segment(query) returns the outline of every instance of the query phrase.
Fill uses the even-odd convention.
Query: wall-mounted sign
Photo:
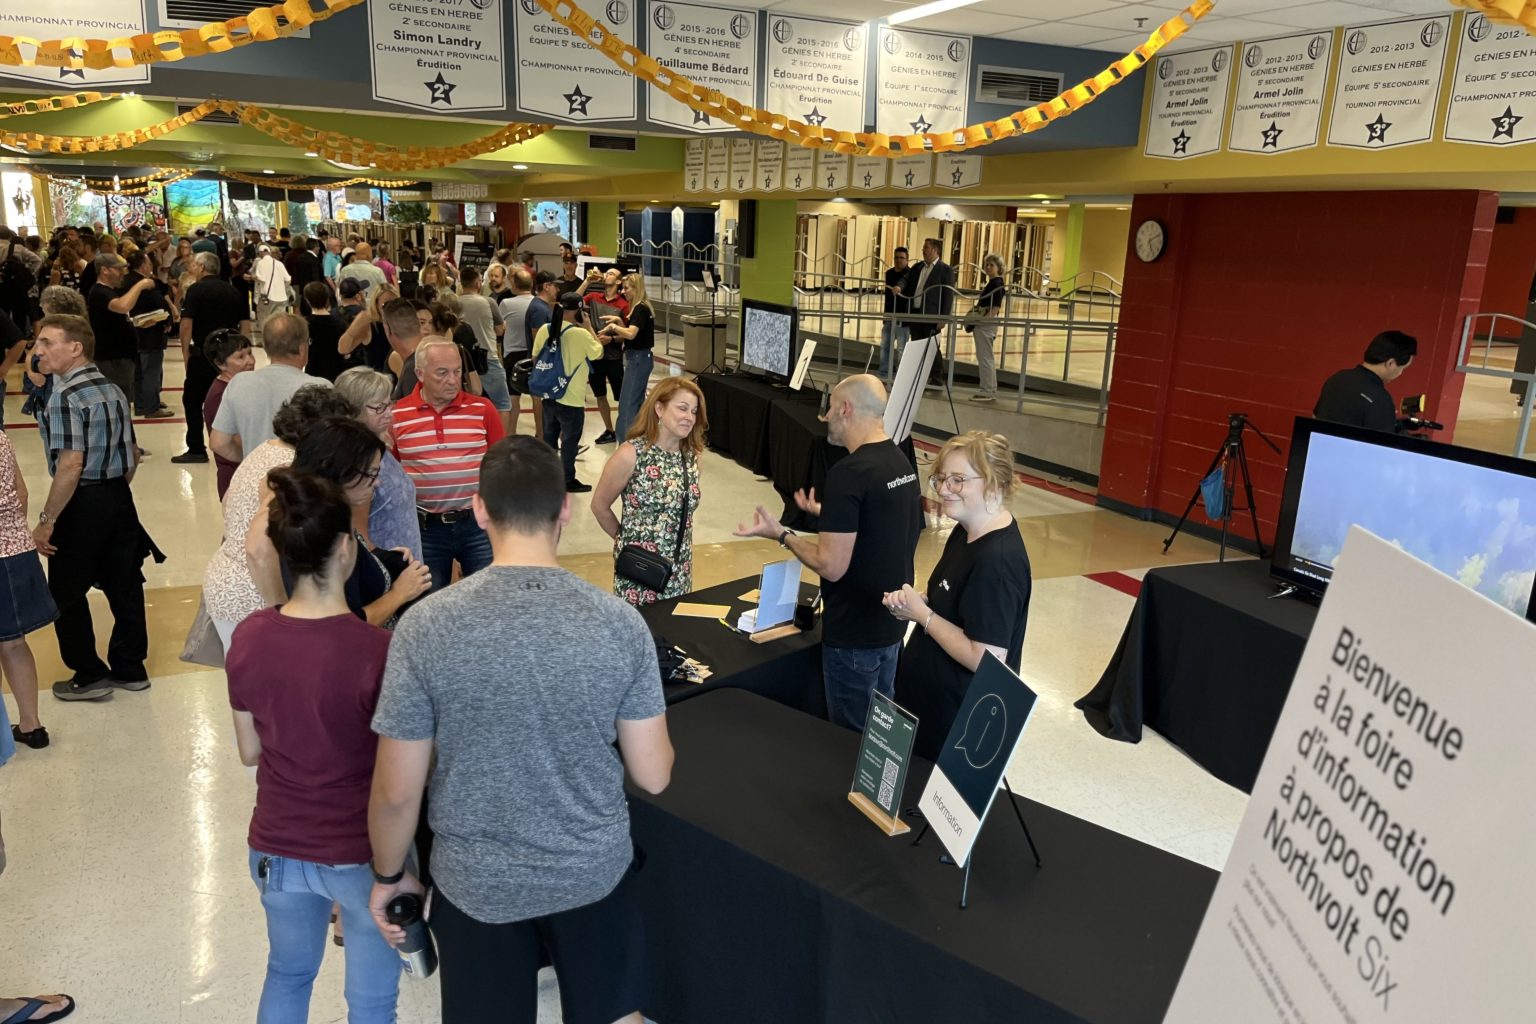
[[[780,190],[783,186],[783,168],[786,145],[782,140],[759,140],[757,144],[755,165],[757,186],[758,191],[769,192]]]
[[[1317,145],[1333,34],[1325,31],[1261,40],[1242,45],[1239,55],[1237,87],[1227,145],[1230,151],[1271,154],[1313,147]]]
[[[1213,153],[1220,149],[1233,57],[1232,47],[1224,46],[1155,57],[1148,69],[1153,75],[1153,90],[1146,128],[1145,153],[1149,156],[1173,159],[1183,159]]]
[[[684,155],[684,189],[688,192],[701,192],[705,190],[706,158],[704,140],[700,139],[686,140]]]
[[[697,83],[746,104],[755,105],[758,44],[757,35],[758,11],[670,2],[648,2],[648,51],[659,63]],[[728,132],[737,130],[733,125],[721,122],[674,99],[655,86],[647,86],[648,118],[651,122],[698,133]]]
[[[1479,13],[1465,16],[1443,138],[1447,141],[1499,146],[1517,145],[1536,141],[1536,41],[1519,25],[1496,25]]]
[[[819,150],[817,154],[816,169],[817,187],[835,193],[847,190],[849,186],[851,157],[847,155],[839,154],[829,150]]]
[[[21,36],[41,40],[68,38],[124,38],[147,32],[144,0],[74,0],[68,3],[39,3],[35,0],[0,0],[0,31],[9,36]],[[0,65],[0,75],[51,87],[56,94],[107,85],[143,84],[150,82],[150,69],[148,65],[98,70]]]
[[[943,153],[937,155],[934,177],[935,184],[943,188],[956,189],[972,188],[980,184],[982,173],[982,156],[974,154],[963,154]]]
[[[823,126],[831,130],[862,131],[864,126],[864,83],[866,76],[867,31],[865,25],[823,20],[798,15],[780,16],[771,12],[767,20],[767,61],[764,104],[767,109],[781,112],[815,126]]]
[[[515,20],[516,66],[516,109],[524,113],[568,123],[591,123],[637,118],[637,79],[552,18],[533,0],[512,0]],[[604,5],[590,5],[593,16],[611,34],[629,45],[637,45],[638,0],[612,0]]]
[[[918,154],[912,156],[897,158],[890,161],[889,176],[890,186],[902,190],[918,190],[927,188],[932,184],[933,156],[928,154]]]
[[[722,138],[711,138],[705,141],[705,186],[708,191],[715,192],[726,191],[730,184],[730,140]]]
[[[498,0],[459,3],[455,0],[413,0],[409,3],[368,4],[373,99],[416,109],[452,114],[456,111],[501,110],[507,107],[502,6]]]
[[[791,191],[805,191],[815,188],[815,161],[816,151],[803,146],[789,145],[786,148],[784,172],[784,187]]]
[[[879,32],[876,98],[876,132],[897,135],[961,129],[967,125],[967,97],[969,92],[971,37],[880,26]]]
[[[1388,22],[1345,28],[1339,53],[1328,139],[1328,145],[1364,149],[1381,149],[1425,142],[1430,140],[1450,37],[1451,15]]]
[[[489,186],[480,184],[433,182],[431,191],[433,200],[444,202],[468,202],[480,200],[485,200],[489,198]]]
[[[749,138],[732,138],[730,142],[730,189],[737,192],[745,192],[755,187],[755,158],[757,147],[756,140]]]
[[[856,190],[871,191],[883,189],[887,186],[891,159],[883,157],[853,157],[850,179],[850,187]]]

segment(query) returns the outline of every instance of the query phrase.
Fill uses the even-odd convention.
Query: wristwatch
[[[787,550],[787,539],[791,536],[798,536],[788,529],[784,529],[777,540],[781,547],[785,547]]]
[[[405,872],[404,868],[392,875],[381,875],[370,861],[370,868],[376,883],[382,885],[393,885],[398,883],[403,879]]]
[[[39,512],[39,525],[48,525],[55,524],[57,520],[57,517],[49,515],[46,511]]]

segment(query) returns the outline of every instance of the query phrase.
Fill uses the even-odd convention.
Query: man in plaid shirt
[[[127,399],[93,364],[95,337],[87,320],[73,315],[52,315],[39,321],[36,340],[40,371],[54,375],[53,390],[39,425],[52,483],[32,535],[40,553],[49,559],[49,589],[60,611],[55,626],[61,657],[74,676],[53,686],[55,696],[63,700],[93,700],[110,696],[114,689],[145,690],[150,685],[145,666],[148,644],[141,566],[146,553],[164,559],[141,526],[129,485],[139,462]],[[105,662],[98,656],[87,595],[92,585],[104,591],[115,619]]]

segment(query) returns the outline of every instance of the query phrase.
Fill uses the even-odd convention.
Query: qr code
[[[881,782],[878,793],[878,803],[883,807],[890,807],[895,799],[894,785],[899,771],[898,765],[892,759],[886,759],[883,768]]]

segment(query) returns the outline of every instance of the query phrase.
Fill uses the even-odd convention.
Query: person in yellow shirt
[[[585,309],[578,293],[568,292],[558,298],[551,323],[540,328],[534,339],[533,350],[538,354],[551,339],[557,343],[568,382],[563,394],[543,402],[543,439],[550,446],[559,448],[565,475],[567,493],[591,492],[592,486],[576,479],[575,462],[583,429],[588,385],[589,360],[602,358],[602,346],[588,329]]]

